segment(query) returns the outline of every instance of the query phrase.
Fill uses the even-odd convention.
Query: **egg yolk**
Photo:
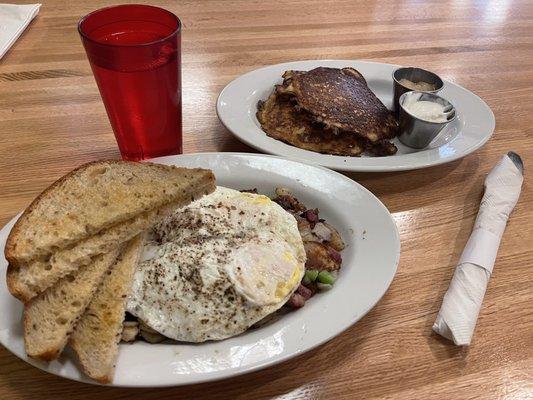
[[[251,195],[247,194],[245,197],[248,202],[255,205],[263,205],[269,203],[273,201],[268,197],[263,195]]]
[[[229,276],[232,280],[237,291],[253,304],[260,305],[274,304],[283,301],[289,293],[297,287],[303,273],[303,266],[287,248],[284,244],[274,241],[267,244],[247,244],[236,251],[233,261],[228,267]]]
[[[275,295],[278,300],[281,300],[286,297],[286,296],[299,282],[300,275],[298,270],[299,269],[295,268],[290,279],[286,282],[278,282],[276,290]]]

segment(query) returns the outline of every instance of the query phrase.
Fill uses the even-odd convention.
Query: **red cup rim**
[[[123,5],[118,5],[100,8],[100,9],[93,11],[81,18],[78,23],[78,32],[84,39],[102,46],[117,47],[135,47],[148,46],[163,42],[170,38],[172,36],[181,31],[181,22],[179,18],[173,13],[165,9],[158,7],[149,5],[137,4],[121,4]],[[90,37],[83,31],[82,26],[85,20],[98,13],[112,9],[119,8],[129,7],[132,6],[136,6],[155,9],[162,11],[168,14],[177,21],[177,28],[169,34],[163,38],[154,41],[138,44],[119,44],[106,42],[102,42],[94,39]]]

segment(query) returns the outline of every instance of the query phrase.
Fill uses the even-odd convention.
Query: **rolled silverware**
[[[510,152],[501,158],[485,179],[485,190],[472,233],[464,249],[447,292],[444,297],[441,307],[433,327],[435,332],[453,341],[456,345],[465,346],[470,345],[486,289],[495,261],[501,238],[503,234],[509,217],[519,198],[523,181],[524,166],[520,157],[515,152]]]

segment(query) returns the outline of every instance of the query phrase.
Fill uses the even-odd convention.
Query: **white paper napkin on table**
[[[463,252],[433,327],[434,331],[443,336],[462,346],[470,344],[488,282],[492,272],[498,249],[509,216],[517,202],[520,194],[523,180],[523,171],[517,168],[509,156],[505,154],[487,176],[485,182],[485,191],[472,233]]]
[[[24,30],[36,15],[38,14],[41,4],[28,4],[24,5],[4,4],[0,4],[0,60],[13,44],[20,36]]]

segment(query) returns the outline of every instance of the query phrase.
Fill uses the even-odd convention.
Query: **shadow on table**
[[[406,191],[413,190],[433,183],[444,178],[455,170],[463,161],[463,158],[449,163],[428,168],[404,171],[390,172],[342,172],[347,176],[356,181],[362,184],[369,181],[374,181],[379,189],[374,194],[378,195],[383,194],[387,194],[400,193]],[[400,186],[391,184],[399,182],[403,183]]]
[[[220,145],[219,150],[221,152],[233,152],[252,153],[261,154],[260,152],[251,147],[244,143],[237,140],[232,136],[231,137],[229,133],[228,136],[224,136]]]
[[[369,190],[385,204],[391,213],[407,211],[427,206],[439,201],[449,195],[448,188],[458,187],[462,182],[467,181],[478,168],[479,164],[479,158],[474,156],[466,159],[462,159],[442,165],[419,170],[378,173],[345,172],[344,174],[362,185]]]

